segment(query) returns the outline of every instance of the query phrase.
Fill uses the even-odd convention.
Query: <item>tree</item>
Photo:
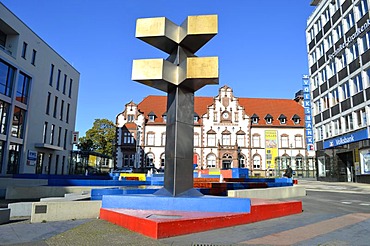
[[[95,119],[94,124],[93,122],[93,127],[86,132],[86,136],[79,138],[80,142],[77,147],[83,151],[94,151],[102,154],[111,156],[113,149],[113,144],[115,137],[115,124],[111,121],[107,119]]]

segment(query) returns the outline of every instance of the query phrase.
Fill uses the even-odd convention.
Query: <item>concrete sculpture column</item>
[[[167,93],[167,111],[165,161],[164,188],[158,191],[156,195],[179,196],[201,196],[202,194],[193,188],[193,153],[194,145],[193,141],[194,131],[194,92],[208,84],[218,84],[218,57],[196,57],[195,53],[218,33],[218,15],[203,15],[201,16],[190,16],[179,26],[164,17],[138,19],[136,25],[136,37],[170,55],[167,59],[148,59],[134,60],[132,70],[132,80],[142,83]]]

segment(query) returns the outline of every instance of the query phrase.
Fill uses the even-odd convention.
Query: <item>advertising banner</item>
[[[275,130],[266,130],[265,133],[265,147],[266,165],[266,169],[275,169],[275,159],[278,155],[278,146],[277,131]]]

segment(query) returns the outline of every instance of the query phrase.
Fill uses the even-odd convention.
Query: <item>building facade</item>
[[[26,173],[33,174],[65,174],[69,172],[68,162],[72,147],[72,133],[75,129],[76,111],[80,73],[58,54],[8,9],[0,2],[0,175],[22,174]]]
[[[370,152],[369,129],[370,69],[370,25],[369,0],[313,0],[310,5],[316,6],[307,23],[306,35],[309,66],[310,89],[312,102],[312,112],[316,153],[317,159],[318,179],[331,181],[365,182],[370,184]]]
[[[194,154],[193,159],[198,169],[215,168],[227,169],[232,168],[248,168],[253,176],[281,176],[288,163],[292,166],[298,176],[305,177],[315,177],[314,151],[307,151],[305,142],[304,111],[302,105],[297,101],[285,99],[273,99],[239,98],[235,97],[231,88],[223,85],[219,90],[219,94],[214,97],[194,97]],[[116,152],[115,161],[117,167],[130,167],[143,170],[153,167],[163,169],[165,165],[166,113],[167,98],[163,96],[148,96],[138,104],[131,102],[125,105],[125,110],[116,117],[117,131]]]

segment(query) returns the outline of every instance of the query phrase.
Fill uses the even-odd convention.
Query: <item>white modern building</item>
[[[14,174],[68,174],[68,161],[72,147],[72,133],[75,129],[76,110],[80,73],[74,68],[8,9],[0,2],[0,176]]]
[[[193,160],[199,169],[216,168],[226,169],[241,167],[249,168],[253,176],[270,176],[281,175],[289,163],[298,175],[304,177],[315,177],[314,151],[307,151],[305,136],[304,111],[302,105],[298,101],[287,99],[239,98],[234,96],[233,91],[230,87],[224,86],[219,89],[219,94],[214,97],[206,97],[194,96],[194,153]],[[160,169],[165,167],[166,112],[167,96],[148,96],[138,104],[131,102],[126,104],[123,112],[116,117],[117,130],[116,153],[116,167],[130,167],[143,170],[153,167]]]
[[[317,160],[318,178],[323,180],[363,182],[370,183],[370,150],[369,131],[370,79],[370,25],[369,0],[312,0],[311,5],[316,6],[312,14],[308,19],[306,33],[309,68],[310,87],[312,103],[312,115],[314,126],[314,135]]]

